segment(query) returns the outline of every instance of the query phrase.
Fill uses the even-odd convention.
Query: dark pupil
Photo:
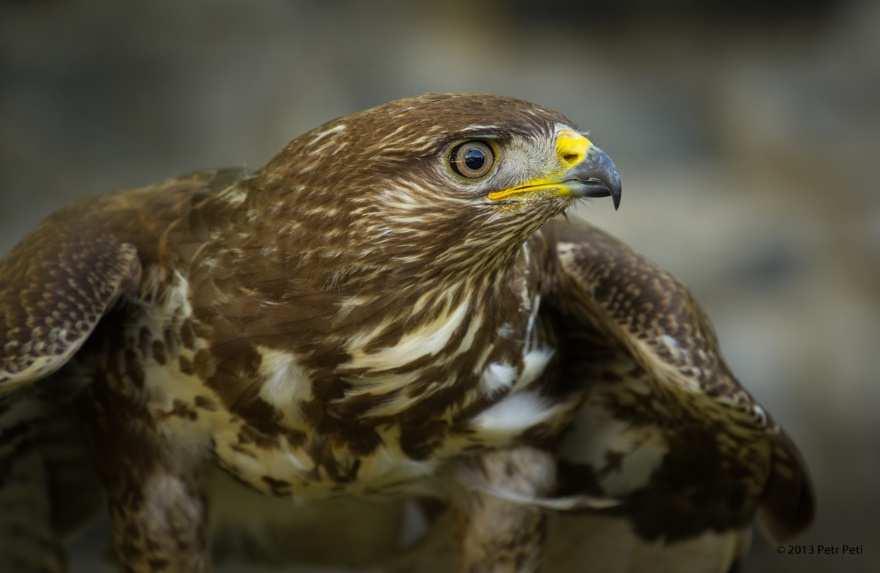
[[[485,155],[483,151],[475,148],[471,148],[466,151],[464,155],[464,164],[471,170],[476,171],[482,168],[485,162]]]

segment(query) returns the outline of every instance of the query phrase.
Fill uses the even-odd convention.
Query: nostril
[[[555,148],[556,154],[561,167],[570,168],[578,164],[584,160],[591,145],[591,143],[587,138],[580,134],[570,130],[563,130],[557,137]]]

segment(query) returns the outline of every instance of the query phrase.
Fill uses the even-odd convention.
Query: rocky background
[[[863,556],[777,557],[775,547],[757,539],[745,571],[880,571],[880,457],[875,428],[880,397],[880,192],[876,178],[880,153],[880,5],[875,2],[806,1],[797,3],[662,1],[459,1],[430,3],[233,1],[69,2],[43,0],[0,2],[0,253],[5,252],[45,214],[77,197],[148,183],[198,168],[231,165],[260,166],[296,134],[325,120],[389,100],[426,91],[490,91],[532,100],[564,111],[614,157],[626,182],[623,205],[615,214],[606,200],[585,206],[581,214],[616,233],[686,281],[711,313],[734,370],[795,437],[811,466],[820,501],[818,522],[799,542],[864,545]],[[79,541],[73,570],[92,571],[100,552],[94,531]]]

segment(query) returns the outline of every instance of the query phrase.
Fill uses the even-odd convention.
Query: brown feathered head
[[[334,267],[332,282],[381,274],[386,281],[392,276],[405,277],[410,281],[437,272],[448,278],[506,264],[519,245],[548,219],[562,212],[578,198],[612,196],[616,207],[621,196],[620,176],[608,156],[592,143],[561,114],[521,100],[482,94],[430,94],[396,101],[326,123],[294,140],[262,170],[251,184],[261,195],[259,213],[275,213],[279,233],[294,237],[298,254],[325,260],[327,269]]]

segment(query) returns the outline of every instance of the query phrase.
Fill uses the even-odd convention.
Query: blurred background
[[[71,2],[45,0],[0,2],[0,254],[5,252],[46,214],[77,197],[149,183],[199,168],[240,165],[258,168],[295,135],[326,120],[390,100],[427,91],[488,91],[527,99],[563,111],[614,157],[626,184],[621,210],[613,213],[608,200],[586,205],[580,214],[615,233],[684,280],[709,310],[735,372],[797,440],[811,467],[819,498],[818,522],[799,542],[864,545],[864,556],[777,556],[774,547],[758,539],[744,571],[880,571],[880,457],[875,428],[880,398],[880,192],[876,178],[880,144],[880,3],[867,1],[740,2],[664,0],[434,2],[430,3],[233,1]]]

